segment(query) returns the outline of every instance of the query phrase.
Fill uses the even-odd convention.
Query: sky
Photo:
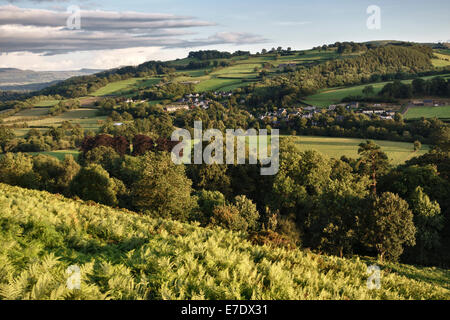
[[[436,0],[419,1],[415,0],[279,0],[275,1],[259,0],[88,0],[0,0],[0,68],[16,68],[39,71],[48,70],[75,70],[83,68],[105,69],[128,65],[135,65],[151,60],[169,60],[186,57],[189,51],[217,49],[223,51],[249,50],[254,53],[280,46],[295,49],[307,49],[320,45],[343,41],[398,40],[420,42],[450,42],[450,1]],[[371,6],[378,6],[379,14],[367,9]]]

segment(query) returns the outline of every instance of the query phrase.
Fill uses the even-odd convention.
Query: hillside
[[[381,290],[369,290],[366,285],[367,277],[367,265],[374,262],[358,259],[346,260],[298,250],[275,249],[253,245],[245,240],[243,235],[219,229],[207,229],[168,220],[155,219],[90,203],[71,200],[44,192],[32,191],[0,184],[0,221],[3,231],[0,235],[0,299],[9,299],[238,299],[450,299],[448,271],[432,268],[420,268],[400,265],[382,265]],[[69,290],[66,286],[67,277],[66,270],[70,265],[78,265],[81,270],[81,290]]]
[[[39,90],[71,77],[89,75],[100,71],[102,70],[90,69],[84,69],[68,71],[40,71],[24,70],[13,68],[0,68],[0,90],[16,90],[20,91],[27,90],[33,91],[34,90]]]

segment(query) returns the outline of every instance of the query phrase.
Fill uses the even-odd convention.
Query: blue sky
[[[297,49],[306,49],[314,46],[338,41],[401,40],[421,42],[450,41],[450,1],[434,0],[424,1],[410,0],[370,1],[360,0],[320,1],[286,0],[271,1],[261,0],[231,0],[223,1],[189,0],[112,0],[108,1],[88,0],[73,1],[55,0],[36,0],[32,1],[10,0],[0,0],[0,47],[2,51],[0,58],[0,67],[19,67],[33,69],[76,69],[81,67],[108,68],[126,64],[137,64],[150,59],[166,60],[184,56],[191,50],[210,49],[229,50],[250,50],[255,53],[261,49],[282,46]],[[134,29],[129,26],[125,28],[105,14],[97,14],[98,11],[125,14],[130,23],[138,26],[143,20],[135,20],[134,13],[149,14],[148,19],[153,19],[153,14],[163,14],[167,16],[158,20],[163,26],[148,25]],[[69,33],[52,22],[56,19],[63,24],[67,16],[66,9],[71,3],[81,6],[82,31]],[[372,4],[381,8],[381,29],[372,31],[365,26],[368,16],[366,8]],[[47,24],[29,20],[30,15],[43,16],[39,10],[53,11],[55,15],[49,15]],[[28,15],[19,16],[20,11],[30,10]],[[48,34],[48,40],[33,33]],[[96,21],[103,21],[102,27],[98,27]],[[83,29],[83,15],[85,23],[87,29]],[[182,26],[174,22],[183,21]],[[80,35],[86,38],[80,42]]]

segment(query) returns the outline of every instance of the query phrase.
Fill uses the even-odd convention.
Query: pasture
[[[44,116],[48,115],[49,113],[50,108],[33,108],[31,109],[26,109],[19,112],[9,117],[5,118],[5,122],[12,121],[18,121],[41,117]]]
[[[409,108],[404,116],[405,119],[410,120],[412,119],[429,118],[450,119],[450,106],[442,106],[432,107],[421,106],[417,107],[413,107]]]
[[[296,140],[296,144],[299,150],[303,151],[308,150],[315,150],[328,156],[331,158],[339,158],[345,155],[345,156],[353,158],[358,158],[358,145],[361,143],[366,141],[366,139],[340,138],[328,137],[303,136],[299,136]],[[375,143],[381,146],[382,150],[386,153],[394,165],[398,165],[403,163],[413,157],[421,155],[428,151],[429,147],[423,144],[421,151],[414,152],[414,148],[413,143],[399,142],[380,140],[374,140]]]
[[[91,92],[91,96],[98,97],[102,96],[117,95],[122,94],[128,90],[142,88],[147,88],[156,84],[161,80],[158,78],[130,78],[130,79],[113,82],[108,84],[92,93]]]
[[[393,81],[385,81],[387,82],[371,83],[362,85],[347,87],[330,88],[322,90],[316,94],[307,97],[302,101],[308,104],[317,106],[326,107],[332,104],[340,103],[343,98],[350,96],[365,96],[362,92],[365,87],[369,85],[372,85],[374,89],[374,93],[378,94],[384,86]],[[437,76],[427,76],[425,77],[421,77],[422,79],[427,80]],[[403,80],[402,83],[411,83],[412,79],[408,80]],[[445,78],[449,78],[450,74],[440,75]]]
[[[59,103],[60,100],[44,100],[40,101],[35,104],[34,103],[34,107],[52,107]]]
[[[30,127],[43,128],[53,126],[60,126],[63,122],[68,121],[74,124],[79,124],[84,129],[93,130],[97,130],[101,126],[100,122],[104,121],[108,118],[105,116],[97,116],[98,110],[94,109],[84,108],[76,109],[68,111],[57,116],[47,117],[40,119],[28,119],[30,118],[29,114],[38,114],[39,111],[42,112],[46,111],[42,108],[37,109],[32,109],[21,111],[29,116],[24,116],[19,113],[11,117],[4,119],[7,121],[11,120],[15,120],[16,123],[20,123],[20,116],[24,117],[24,123],[26,122]]]
[[[367,139],[345,138],[311,136],[310,136],[295,136],[295,143],[298,151],[315,150],[330,158],[338,159],[344,156],[352,158],[359,158],[358,152],[359,144],[367,141]],[[381,149],[387,154],[393,165],[397,165],[401,164],[413,157],[425,154],[429,149],[428,145],[423,145],[420,151],[414,152],[414,148],[413,143],[389,141],[383,140],[373,140],[376,144],[380,145]],[[291,136],[280,135],[280,141],[285,138]]]

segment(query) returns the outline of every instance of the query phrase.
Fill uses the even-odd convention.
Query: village
[[[345,108],[345,110],[354,112],[356,114],[363,114],[373,119],[377,118],[383,120],[393,120],[396,113],[400,113],[404,114],[410,108],[424,106],[429,107],[433,107],[449,105],[450,101],[427,99],[416,99],[394,104],[390,103],[367,103],[353,102],[334,104],[324,107],[311,105],[303,106],[295,106],[287,108],[279,108],[278,110],[269,112],[258,116],[259,120],[275,124],[281,122],[291,121],[297,118],[312,119],[315,114],[324,113],[335,113],[339,106]],[[213,101],[219,101],[226,107],[228,104],[228,99],[234,96],[233,92],[215,91],[208,94],[193,93],[184,95],[184,97],[164,106],[164,110],[169,113],[173,113],[182,110],[190,110],[198,107],[207,110]],[[124,102],[131,103],[143,103],[147,100],[136,101],[128,99]],[[244,104],[245,100],[241,98],[240,103]],[[341,117],[337,116],[338,121]]]

